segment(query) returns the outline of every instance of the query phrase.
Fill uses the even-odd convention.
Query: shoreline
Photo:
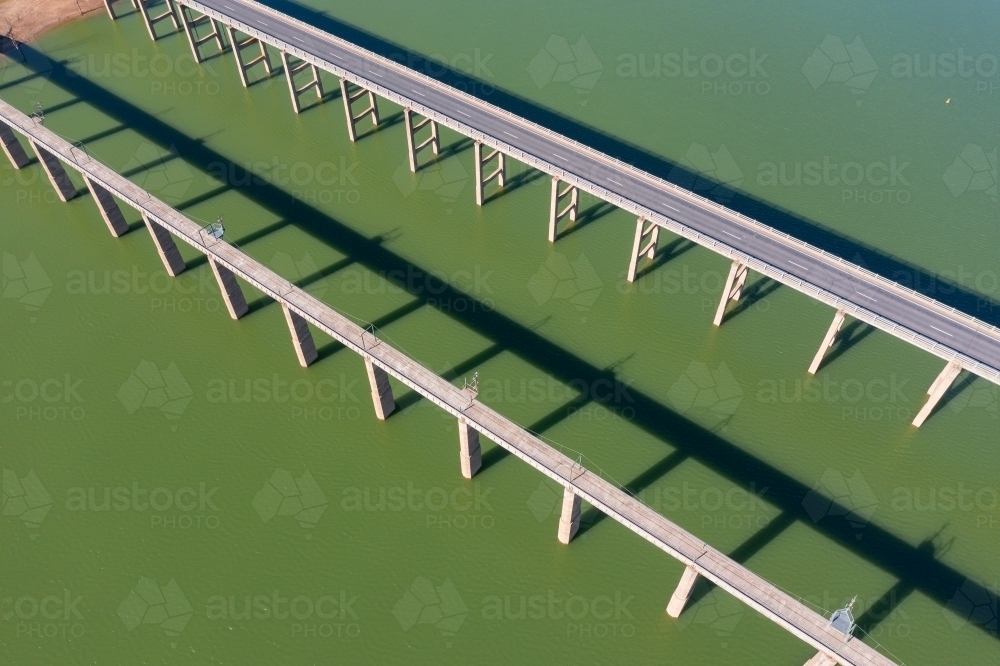
[[[0,0],[0,34],[4,48],[10,36],[22,43],[32,41],[47,31],[73,20],[87,16],[94,12],[105,8],[103,0],[46,0],[43,4],[36,0]]]

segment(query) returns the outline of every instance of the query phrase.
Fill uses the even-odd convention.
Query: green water
[[[779,586],[829,611],[858,595],[856,610],[870,636],[907,664],[1000,664],[996,623],[999,422],[996,386],[961,380],[946,405],[917,432],[908,425],[942,362],[879,331],[863,336],[808,383],[805,371],[833,312],[788,289],[769,287],[717,330],[711,324],[727,262],[683,243],[632,286],[624,280],[635,221],[584,196],[587,222],[552,245],[544,241],[549,183],[514,165],[512,190],[478,209],[470,185],[472,152],[453,132],[442,131],[448,157],[411,176],[397,107],[381,106],[388,126],[352,145],[335,96],[295,117],[281,77],[243,89],[228,55],[196,68],[180,34],[151,44],[135,14],[113,24],[103,14],[57,29],[33,46],[47,57],[3,69],[0,96],[27,113],[40,103],[47,125],[197,220],[224,218],[228,240],[346,314],[379,324],[383,337],[458,384],[478,371],[481,401],[576,452],[680,525]],[[537,473],[484,441],[484,470],[470,483],[460,477],[454,421],[394,383],[400,411],[383,423],[374,418],[361,362],[314,331],[322,360],[307,370],[298,367],[280,309],[244,284],[253,311],[237,323],[228,318],[208,265],[184,246],[189,272],[170,280],[135,212],[124,210],[134,232],[114,241],[88,197],[58,203],[36,163],[17,174],[4,162],[0,200],[3,265],[0,462],[6,499],[0,525],[0,640],[4,664],[277,663],[796,664],[811,657],[810,647],[721,592],[704,589],[678,622],[663,612],[683,567],[614,522],[584,511],[584,528],[569,548],[556,542],[558,492]],[[1000,54],[994,8],[985,3],[954,7],[728,5],[379,3],[347,6],[314,0],[312,7],[417,54],[444,60],[573,124],[726,183],[865,262],[940,279],[938,296],[999,301],[995,255],[1000,233],[995,164],[1000,76],[908,77],[892,67],[896,54]],[[859,35],[878,72],[857,58],[856,94],[843,81],[820,81],[822,58],[807,60],[828,34],[849,44]],[[872,174],[857,186],[792,184],[795,165],[825,160]],[[554,34],[579,47],[575,73],[538,53]],[[685,50],[699,58],[695,76],[671,76],[665,63]],[[756,56],[755,76],[711,76],[715,55],[734,70]],[[828,514],[823,496],[857,510],[850,520]]]

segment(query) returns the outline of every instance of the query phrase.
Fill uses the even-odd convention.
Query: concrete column
[[[928,391],[929,398],[923,407],[916,416],[912,424],[919,428],[931,414],[938,403],[951,386],[962,370],[961,365],[957,362],[953,361],[949,362],[933,383]]]
[[[837,662],[836,660],[823,652],[818,652],[813,658],[806,662],[805,666],[836,666]]]
[[[301,366],[306,368],[319,357],[308,325],[303,317],[289,308],[286,303],[282,303],[282,308],[290,331],[295,352]]]
[[[698,576],[698,571],[694,566],[688,565],[685,570],[679,583],[670,600],[666,610],[667,614],[674,618],[678,618],[681,614],[690,596]]]
[[[180,18],[187,36],[195,61],[200,64],[203,59],[200,52],[200,47],[211,41],[215,41],[221,53],[227,49],[223,35],[223,30],[219,22],[206,15],[193,18],[194,10],[182,4],[179,9],[180,13]],[[199,39],[196,34],[196,28],[207,23],[213,26],[212,32]]]
[[[155,29],[155,25],[165,20],[170,20],[176,30],[180,30],[181,26],[178,20],[173,0],[166,0],[167,9],[161,14],[157,16],[151,16],[148,5],[152,0],[138,0],[138,8],[141,13],[150,36],[154,42],[158,39]]]
[[[482,463],[481,450],[478,431],[469,426],[464,418],[459,417],[458,422],[460,449],[460,461],[463,478],[470,479],[482,468]]]
[[[103,0],[109,15],[112,20],[116,20],[118,17],[115,13],[113,9],[113,5],[116,0]],[[131,3],[134,8],[138,9],[138,0],[131,0]]]
[[[575,186],[567,184],[565,188],[560,188],[560,180],[557,176],[552,178],[550,213],[548,235],[549,242],[555,242],[557,233],[557,224],[567,216],[572,223],[576,221],[579,203],[579,192]],[[569,197],[570,201],[564,209],[560,210],[561,203],[565,197]]]
[[[43,168],[60,199],[65,202],[75,197],[77,193],[76,189],[58,158],[31,139],[28,140],[37,155]]]
[[[485,187],[495,179],[499,187],[504,187],[506,179],[506,155],[496,148],[484,156],[483,145],[479,140],[474,143],[475,159],[475,175],[477,184],[476,195],[476,203],[480,206],[484,205],[485,199]],[[498,158],[497,168],[488,176],[484,176],[485,169],[494,157]]]
[[[413,118],[414,112],[405,107],[404,112],[410,170],[415,173],[418,167],[418,153],[429,145],[436,156],[440,153],[440,141],[438,124],[430,118],[426,118],[415,124]],[[416,134],[424,127],[430,125],[430,134],[424,141],[417,143]]]
[[[244,295],[235,275],[230,269],[216,261],[210,254],[208,259],[216,278],[222,295],[232,319],[238,319],[248,312],[249,308],[246,302]]]
[[[635,280],[640,257],[644,255],[650,260],[655,259],[658,241],[659,226],[650,221],[647,228],[645,219],[640,217],[637,221],[636,229],[631,259],[628,271],[628,282],[634,282]],[[645,245],[643,245],[644,239],[648,239]]]
[[[110,192],[98,183],[93,181],[89,176],[84,175],[84,179],[98,207],[102,217],[106,223],[113,237],[119,237],[128,232],[129,228],[119,207]]]
[[[250,68],[262,62],[268,75],[272,75],[274,70],[271,63],[266,44],[256,38],[248,36],[246,40],[240,41],[234,28],[227,26],[227,28],[241,81],[245,88],[249,88],[249,80],[247,74]],[[245,62],[242,54],[244,50],[254,45],[259,45],[260,53],[257,57]]]
[[[144,211],[142,217],[148,229],[167,272],[170,276],[175,276],[186,270],[186,265],[169,232],[158,223],[153,221]]]
[[[341,79],[340,83],[342,98],[344,103],[349,137],[352,142],[357,141],[357,124],[366,117],[371,117],[373,126],[377,127],[380,121],[376,98],[372,92],[357,85],[357,92],[351,92],[352,84],[345,79]],[[369,106],[358,115],[354,115],[353,108],[354,102],[364,96],[368,96]]]
[[[19,169],[26,167],[30,161],[27,154],[10,127],[0,122],[0,145],[14,168]]]
[[[713,322],[715,326],[720,326],[722,322],[729,301],[738,301],[746,282],[748,274],[748,266],[735,259],[732,265],[722,296],[720,303]]]
[[[560,519],[558,529],[558,540],[564,544],[569,544],[579,529],[580,524],[581,504],[581,498],[572,491],[571,487],[564,488],[564,494]]]
[[[284,69],[286,73],[294,112],[301,113],[301,105],[300,100],[301,96],[312,89],[316,89],[317,99],[322,101],[324,93],[318,68],[306,62],[302,61],[294,65],[291,62],[291,56],[282,51],[281,56]],[[311,68],[312,72],[312,77],[303,87],[299,88],[295,82],[295,76],[301,72]]]
[[[378,419],[383,420],[395,410],[395,403],[388,375],[383,369],[377,366],[369,359],[365,358],[365,364],[369,381],[376,415]]]
[[[834,343],[845,319],[845,309],[840,309],[835,315],[830,327],[808,370],[809,374],[815,375],[819,368],[826,353]]]

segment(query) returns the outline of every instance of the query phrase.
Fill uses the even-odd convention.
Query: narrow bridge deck
[[[0,99],[0,122],[7,124],[164,227],[197,250],[208,255],[275,300],[288,306],[321,330],[451,414],[465,419],[472,427],[542,473],[576,493],[603,512],[680,561],[697,569],[700,574],[815,648],[833,656],[844,666],[888,666],[896,664],[857,638],[834,631],[825,618],[668,520],[663,516],[593,472],[587,470],[508,419],[473,399],[467,392],[455,386],[359,326],[234,247],[205,233],[201,226]]]
[[[522,118],[252,0],[178,0],[188,6],[335,75],[362,86],[390,100],[569,183],[731,259],[745,263],[754,270],[949,361],[956,361],[965,369],[1000,385],[1000,329],[751,219]]]

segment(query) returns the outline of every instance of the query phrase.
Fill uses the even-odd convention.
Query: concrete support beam
[[[388,375],[385,370],[377,366],[369,359],[365,358],[365,364],[371,390],[376,415],[378,419],[385,420],[395,409],[395,403]]]
[[[242,84],[247,88],[249,87],[248,71],[257,64],[262,62],[268,75],[274,74],[274,69],[269,56],[266,44],[254,37],[248,36],[247,40],[240,41],[234,28],[227,26],[230,42],[236,59],[238,70]],[[242,52],[255,45],[259,45],[259,55],[248,61],[244,61]]]
[[[28,139],[51,183],[61,200],[65,202],[75,197],[77,193],[76,189],[59,159],[38,144],[34,140]]]
[[[173,0],[166,0],[166,10],[162,13],[156,16],[151,15],[149,6],[153,0],[138,0],[138,8],[141,13],[150,36],[154,42],[158,39],[155,28],[157,24],[165,20],[169,20],[173,25],[176,30],[181,30],[181,25],[178,19],[176,8]]]
[[[928,390],[928,400],[916,416],[912,424],[919,428],[925,422],[939,402],[961,372],[963,367],[958,363],[953,361],[948,363]]]
[[[459,417],[458,422],[460,450],[460,461],[463,478],[470,479],[482,468],[482,460],[480,443],[479,438],[479,432],[469,426],[465,419]]]
[[[345,79],[341,79],[340,84],[345,110],[349,137],[352,142],[357,140],[357,124],[366,117],[370,116],[374,127],[378,127],[380,119],[376,99],[374,93],[359,86],[355,86]],[[356,116],[353,110],[354,102],[367,94],[369,106]],[[351,92],[353,87],[355,91]]]
[[[485,199],[485,187],[495,179],[500,188],[504,187],[506,180],[506,155],[496,148],[484,156],[483,145],[479,140],[474,143],[475,157],[475,171],[477,187],[476,192],[476,203],[480,206],[484,205]],[[488,176],[484,175],[488,165],[495,156],[498,160],[497,166]]]
[[[416,123],[413,121],[414,112],[407,107],[404,112],[410,170],[415,173],[418,168],[418,154],[425,148],[430,147],[435,155],[440,154],[440,140],[438,124],[428,117]],[[426,126],[430,126],[430,135],[420,143],[415,135]]]
[[[837,336],[843,325],[845,318],[845,309],[840,309],[835,315],[830,327],[808,370],[808,374],[815,375],[819,368],[826,354],[836,340]]]
[[[318,101],[322,101],[324,93],[319,69],[315,66],[303,61],[293,64],[289,54],[282,51],[281,55],[284,69],[286,73],[294,112],[301,113],[301,105],[300,100],[303,95],[311,90],[315,89]],[[311,77],[301,88],[295,82],[295,76],[305,70],[311,70]]]
[[[560,519],[558,529],[558,540],[564,544],[569,544],[578,531],[580,525],[581,503],[581,498],[572,491],[571,487],[564,488],[564,494]]]
[[[695,567],[688,565],[685,570],[680,581],[669,602],[666,611],[670,617],[677,618],[681,615],[685,606],[691,595],[693,588],[698,577],[698,572]]]
[[[224,37],[224,28],[219,22],[206,15],[195,17],[196,11],[186,6],[180,5],[180,15],[195,61],[200,64],[203,59],[200,50],[201,46],[214,40],[220,52],[225,52],[227,48]],[[212,25],[212,32],[200,38],[197,35],[197,28],[205,24]]]
[[[302,367],[307,367],[319,357],[307,322],[302,316],[289,308],[287,304],[282,303],[282,307],[291,336],[294,349],[299,362]]]
[[[749,267],[737,260],[733,262],[722,296],[722,297],[713,322],[715,326],[720,326],[724,317],[726,308],[730,301],[737,302],[740,297],[748,276]]]
[[[837,666],[837,660],[822,652],[818,652],[813,658],[806,662],[805,666]]]
[[[84,179],[98,207],[102,217],[106,223],[112,235],[117,238],[128,232],[129,227],[118,205],[108,190],[85,174]]]
[[[30,161],[25,150],[10,127],[0,122],[0,144],[5,154],[15,169],[20,169],[26,167]]]
[[[639,260],[644,255],[650,260],[655,259],[658,242],[659,230],[659,226],[652,222],[647,222],[644,218],[640,217],[637,221],[635,236],[627,278],[630,283],[635,281]]]
[[[150,218],[145,212],[141,214],[148,229],[167,272],[170,276],[175,276],[186,270],[186,265],[178,250],[176,245],[168,230]]]
[[[207,258],[219,285],[220,291],[232,319],[237,320],[249,311],[243,292],[233,272],[225,266],[217,262],[210,254]]]
[[[553,177],[552,181],[550,215],[549,219],[548,238],[549,242],[555,242],[557,233],[557,224],[567,216],[572,223],[576,221],[579,205],[579,189],[569,184],[564,188],[560,187],[560,181],[558,177]],[[561,210],[562,201],[569,197],[569,203]]]
[[[103,0],[109,15],[112,20],[116,20],[118,17],[115,13],[113,7],[116,0]],[[139,9],[138,0],[131,0],[131,3],[134,9]]]

